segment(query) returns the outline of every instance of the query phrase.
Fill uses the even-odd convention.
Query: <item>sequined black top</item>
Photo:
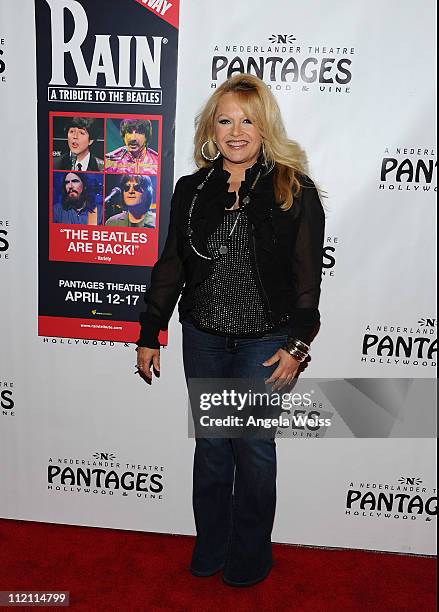
[[[263,174],[254,189],[245,212],[248,222],[249,246],[251,263],[270,320],[276,328],[288,325],[289,335],[310,344],[318,327],[320,315],[318,310],[321,280],[325,217],[318,191],[311,179],[304,175],[297,175],[301,188],[299,193],[295,193],[292,207],[285,212],[275,199],[274,170]],[[224,209],[233,206],[237,195],[229,192],[230,174],[224,170],[221,156],[213,165],[214,172],[201,189],[210,169],[204,167],[194,174],[183,177],[178,181],[172,198],[168,233],[162,253],[151,273],[150,282],[145,296],[146,310],[139,315],[141,327],[137,344],[142,347],[159,348],[159,330],[166,330],[177,301],[181,321],[193,311],[195,290],[210,276],[212,262],[199,256],[197,252],[206,254],[208,239],[222,223],[225,215]],[[263,162],[259,160],[252,168],[247,169],[239,191],[240,203],[248,195]],[[189,214],[195,195],[197,200],[190,219],[190,228],[193,232],[191,246],[188,233]],[[230,305],[230,317],[235,319],[235,299]],[[254,310],[247,307],[246,312]]]
[[[223,223],[207,239],[207,255],[216,256],[221,246],[227,244],[227,253],[213,260],[210,274],[194,291],[194,305],[191,315],[194,324],[202,330],[229,336],[250,337],[259,336],[272,329],[250,260],[248,221],[245,211],[235,210],[225,211]],[[231,237],[227,239],[236,221],[236,226]]]

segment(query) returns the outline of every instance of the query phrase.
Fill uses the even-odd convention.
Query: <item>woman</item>
[[[297,145],[287,139],[277,103],[266,85],[253,75],[236,75],[217,89],[198,118],[195,140],[195,158],[199,172],[179,179],[172,199],[169,232],[163,253],[153,270],[150,288],[146,295],[147,311],[140,316],[141,332],[137,352],[139,373],[152,382],[151,366],[160,371],[159,331],[166,328],[180,293],[179,312],[183,327],[183,357],[186,378],[264,378],[278,390],[292,382],[305,358],[319,319],[318,307],[323,253],[324,215],[316,188],[305,174],[303,154]],[[197,438],[194,460],[193,504],[197,536],[190,569],[195,576],[209,576],[223,569],[223,580],[231,586],[249,586],[263,580],[272,568],[271,536],[276,500],[276,456],[274,439],[213,439]]]

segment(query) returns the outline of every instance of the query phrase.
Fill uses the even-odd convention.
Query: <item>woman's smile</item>
[[[240,150],[244,148],[248,145],[248,142],[244,141],[240,140],[242,141],[229,141],[228,140],[227,145],[233,149],[238,150]]]

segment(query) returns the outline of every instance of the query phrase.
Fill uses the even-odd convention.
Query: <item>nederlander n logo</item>
[[[435,328],[437,327],[437,320],[434,318],[422,318],[418,320],[418,324],[422,327]]]
[[[162,500],[164,487],[164,467],[151,464],[123,462],[117,461],[114,452],[94,452],[91,459],[59,458],[49,458],[47,469],[47,487],[50,492],[103,495],[113,496],[117,495],[126,497],[130,496],[145,500]]]
[[[346,496],[345,515],[352,517],[371,517],[381,519],[422,520],[430,523],[437,514],[437,489],[425,487],[421,478],[412,476],[408,477],[403,476],[398,479],[398,484],[389,484],[369,482],[350,483]]]
[[[296,38],[292,35],[268,35],[268,44],[215,45],[212,61],[211,86],[216,87],[219,80],[223,80],[235,74],[244,73],[254,74],[265,81],[271,88],[277,91],[300,91],[307,92],[317,85],[320,92],[333,93],[350,93],[350,87],[352,79],[352,56],[356,53],[353,47],[331,46],[295,45]]]
[[[161,88],[161,59],[163,36],[113,36],[106,34],[88,35],[89,24],[86,11],[80,3],[75,0],[46,0],[51,10],[52,62],[52,74],[50,85],[59,86],[130,88]],[[67,83],[65,71],[65,55],[70,56],[77,76],[76,83]],[[131,83],[130,74],[132,41],[135,40],[135,80]],[[73,32],[69,40],[65,40],[67,10],[73,20]],[[93,49],[93,53],[84,58],[83,48],[90,45]],[[114,61],[112,47],[117,47],[118,65]],[[94,45],[89,43],[94,37]],[[86,67],[90,64],[90,72]]]
[[[405,477],[403,476],[398,479],[399,484],[405,485],[420,486],[423,482],[420,478],[416,477]]]
[[[293,44],[296,39],[293,35],[281,34],[274,34],[269,37],[268,41],[274,44]]]

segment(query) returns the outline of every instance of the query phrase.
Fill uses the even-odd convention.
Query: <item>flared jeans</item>
[[[225,582],[238,586],[246,586],[261,581],[269,572],[272,565],[271,535],[276,507],[276,450],[274,438],[241,437],[237,438],[197,438],[194,456],[193,477],[193,508],[197,535],[190,568],[195,575],[208,576],[222,569]],[[256,339],[226,337],[198,330],[188,318],[182,321],[183,327],[183,355],[186,380],[197,378],[215,379],[242,378],[263,380],[268,378],[278,365],[266,367],[261,364],[275,353],[286,339],[288,331],[284,328]]]

